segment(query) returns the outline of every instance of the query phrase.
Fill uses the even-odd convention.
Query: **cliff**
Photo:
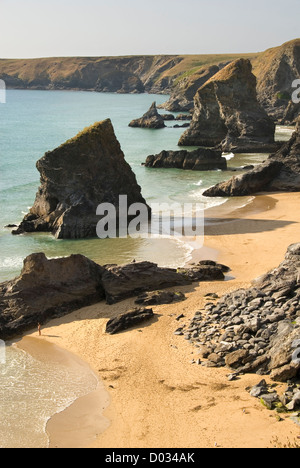
[[[265,146],[274,144],[275,125],[258,102],[256,91],[256,79],[252,72],[250,60],[240,59],[228,65],[209,80],[197,91],[194,102],[195,108],[190,128],[181,137],[178,145],[187,146],[205,146],[212,147],[220,145],[223,151],[234,152],[263,151]]]
[[[141,194],[141,188],[137,183],[135,175],[126,161],[109,119],[102,122],[97,123],[85,130],[53,151],[47,153],[37,163],[37,168],[41,176],[41,185],[39,189],[33,206],[14,234],[21,234],[25,232],[52,232],[57,238],[70,239],[96,237],[96,226],[100,219],[96,214],[97,206],[102,203],[112,203],[118,210],[119,204],[119,195],[128,195],[128,206],[136,202],[146,204]]]
[[[287,42],[279,47],[273,48],[266,51],[253,60],[253,73],[256,75],[258,84],[257,86],[258,98],[268,113],[277,121],[288,124],[294,122],[299,114],[300,107],[295,104],[291,101],[292,93],[296,90],[291,86],[295,80],[300,78],[300,39]],[[286,113],[289,106],[289,114]]]

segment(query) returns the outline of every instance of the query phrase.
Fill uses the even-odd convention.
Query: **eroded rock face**
[[[231,63],[205,83],[197,92],[195,98],[195,108],[192,122],[190,127],[181,137],[178,145],[187,146],[205,146],[212,147],[221,145],[222,150],[227,152],[272,151],[274,142],[275,125],[258,102],[256,91],[256,79],[252,72],[251,61],[244,59],[240,59]]]
[[[100,218],[95,215],[99,203],[112,203],[118,210],[119,204],[119,195],[128,195],[128,206],[136,202],[146,204],[135,176],[125,158],[115,134],[110,119],[97,123],[85,130],[53,151],[47,153],[37,163],[37,168],[40,173],[41,183],[33,206],[18,228],[13,234],[21,234],[27,232],[52,232],[58,239],[71,239],[96,237],[96,226]]]
[[[24,261],[24,265],[21,275],[14,280],[0,284],[0,338],[5,339],[13,337],[31,328],[36,327],[38,323],[43,323],[52,318],[63,316],[79,308],[93,304],[105,299],[105,292],[101,284],[101,277],[104,269],[82,255],[73,255],[67,258],[48,260],[44,253],[30,255]]]
[[[149,155],[145,164],[146,167],[157,168],[172,168],[203,171],[219,169],[223,170],[227,170],[227,162],[226,158],[222,157],[222,151],[206,148],[201,148],[190,152],[186,150],[178,151],[163,151],[157,155]]]
[[[296,39],[288,42],[280,46],[268,50],[258,56],[253,62],[253,70],[258,80],[257,93],[258,91],[258,99],[267,111],[274,119],[282,124],[289,124],[294,123],[299,115],[300,109],[299,105],[292,102],[292,95],[295,90],[293,86],[294,81],[300,78],[300,39]]]
[[[154,102],[150,108],[141,118],[134,120],[130,122],[129,126],[132,127],[159,129],[164,128],[165,126],[164,120],[163,116],[159,114],[157,110],[156,103]]]
[[[205,191],[204,196],[212,197],[233,196],[243,196],[260,192],[274,192],[278,191],[287,192],[293,192],[300,191],[300,118],[294,133],[290,141],[284,145],[278,152],[272,155],[262,164],[244,174],[232,178],[228,181],[223,182]]]
[[[220,64],[218,65],[214,65],[206,68],[204,67],[190,77],[184,80],[181,80],[178,85],[173,88],[170,99],[162,106],[167,110],[172,112],[191,111],[194,109],[194,99],[195,95],[199,88],[203,86],[206,82],[219,72],[226,64]]]

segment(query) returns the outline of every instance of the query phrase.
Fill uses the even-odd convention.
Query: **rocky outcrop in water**
[[[130,127],[134,127],[156,129],[160,129],[165,127],[164,119],[162,115],[159,114],[157,110],[156,103],[154,102],[151,106],[150,108],[141,118],[131,121],[129,125]]]
[[[273,152],[274,146],[275,124],[268,116],[257,100],[256,87],[256,79],[252,72],[252,67],[249,60],[241,59],[230,64],[218,73],[199,89],[195,97],[195,108],[190,128],[181,137],[178,145],[187,146],[205,146],[212,147],[220,145],[224,152]]]
[[[41,185],[39,189],[33,206],[18,228],[12,234],[22,234],[26,232],[52,232],[58,239],[72,239],[96,237],[96,226],[100,219],[96,214],[97,206],[102,203],[112,203],[118,211],[119,203],[119,195],[128,195],[128,206],[137,202],[146,204],[132,169],[126,161],[109,119],[91,126],[53,151],[47,153],[37,163],[37,168],[40,173]]]
[[[299,120],[296,129],[290,141],[283,146],[277,153],[270,156],[264,163],[241,175],[236,176],[209,189],[204,192],[204,196],[211,197],[243,196],[260,192],[274,192],[278,191],[285,192],[295,192],[300,191],[300,118]]]
[[[145,166],[151,168],[173,168],[198,171],[204,171],[220,169],[225,171],[227,168],[227,162],[226,158],[222,157],[222,151],[206,148],[201,148],[190,152],[186,150],[176,151],[163,151],[157,155],[151,155],[147,157]]]
[[[219,367],[226,366],[238,373],[244,372],[248,373],[269,374],[274,381],[286,381],[297,376],[300,370],[300,243],[289,246],[285,259],[280,266],[257,280],[253,288],[239,290],[225,296],[216,304],[209,302],[204,310],[197,312],[194,318],[187,328],[181,327],[174,333],[184,335],[185,338],[198,347],[200,360],[199,364],[210,367]]]
[[[29,255],[24,261],[24,266],[20,276],[13,280],[0,284],[0,339],[8,339],[19,335],[32,328],[37,327],[38,323],[44,324],[49,320],[57,317],[61,317],[77,309],[97,303],[105,299],[109,305],[146,292],[156,291],[170,287],[191,285],[193,281],[205,281],[225,278],[220,273],[216,276],[217,264],[215,269],[203,265],[197,278],[188,274],[189,269],[179,272],[174,269],[160,268],[155,264],[148,262],[133,263],[121,266],[115,265],[100,266],[82,255],[73,255],[69,257],[48,260],[43,253]]]

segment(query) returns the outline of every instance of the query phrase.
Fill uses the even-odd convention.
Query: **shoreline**
[[[238,207],[235,199],[207,210],[204,248],[207,255],[216,255],[214,259],[231,267],[230,278],[225,282],[202,283],[180,288],[169,288],[186,293],[187,300],[182,303],[153,307],[157,320],[114,336],[105,335],[106,320],[135,307],[133,298],[112,306],[101,303],[77,311],[64,318],[51,321],[43,331],[49,342],[75,354],[94,370],[110,396],[110,402],[103,414],[111,423],[94,442],[87,443],[85,430],[81,430],[81,435],[86,447],[119,448],[172,448],[213,447],[216,442],[219,447],[236,447],[267,448],[299,436],[299,429],[288,420],[278,423],[275,418],[245,391],[246,387],[256,385],[263,377],[249,373],[233,384],[228,384],[226,375],[230,373],[229,369],[209,369],[191,365],[190,360],[196,352],[182,337],[173,336],[178,323],[175,317],[183,313],[185,322],[192,318],[195,312],[205,305],[205,294],[213,292],[222,295],[237,289],[250,287],[254,279],[280,264],[289,244],[299,241],[300,215],[299,211],[300,193],[260,195],[247,198],[250,202]],[[61,412],[56,424],[55,417],[50,420],[53,447],[57,437],[68,445],[68,438],[64,432],[59,432],[59,425],[69,418],[66,412]],[[200,252],[194,251],[193,262],[197,261]],[[83,401],[82,409],[88,403]]]
[[[45,337],[38,337],[32,336],[25,336],[19,341],[13,344],[19,349],[27,353],[36,359],[42,362],[46,362],[50,361],[56,364],[72,368],[77,372],[82,372],[84,378],[87,372],[91,373],[95,380],[95,389],[85,395],[77,397],[74,401],[65,408],[51,416],[47,422],[45,428],[45,432],[48,438],[48,448],[83,448],[91,443],[103,432],[108,428],[110,423],[102,414],[109,405],[110,401],[109,393],[105,390],[103,383],[99,381],[97,374],[93,371],[87,362],[82,360],[80,357],[57,345],[52,343]],[[80,426],[76,423],[80,420]]]

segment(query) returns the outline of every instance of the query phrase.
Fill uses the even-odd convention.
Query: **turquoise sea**
[[[133,129],[127,126],[131,120],[144,114],[154,100],[159,104],[165,102],[169,96],[155,95],[127,95],[84,92],[7,90],[7,103],[0,106],[0,281],[11,279],[20,273],[24,258],[31,253],[44,251],[49,258],[69,255],[73,253],[81,253],[99,263],[125,263],[133,259],[154,261],[163,266],[181,266],[190,258],[192,248],[189,244],[171,239],[120,239],[68,241],[58,240],[47,234],[35,234],[12,237],[11,230],[3,227],[10,223],[18,224],[33,204],[39,183],[39,174],[35,166],[37,160],[42,156],[96,121],[111,118],[118,139],[125,154],[126,159],[133,169],[142,188],[142,192],[148,203],[176,202],[183,203],[203,203],[205,208],[222,203],[224,199],[205,199],[202,195],[205,188],[230,177],[234,173],[217,171],[199,172],[145,168],[142,164],[148,155],[158,153],[164,149],[173,150],[178,149],[177,143],[184,129],[171,128],[176,122],[166,122],[167,128],[160,130]],[[16,348],[8,347],[6,365],[0,363],[0,447],[47,447],[48,443],[45,426],[48,419],[80,396],[94,389],[95,381],[89,374],[81,380],[64,368],[42,364]],[[257,164],[265,159],[266,155],[227,155],[230,168],[251,164]],[[293,130],[286,128],[277,128],[277,138],[288,139]]]
[[[202,197],[204,189],[232,175],[221,171],[200,172],[158,169],[147,169],[141,165],[148,155],[158,153],[164,149],[175,150],[179,139],[184,130],[171,128],[176,122],[166,122],[167,128],[158,130],[133,129],[127,125],[132,119],[142,116],[155,100],[159,105],[167,100],[169,96],[144,94],[140,95],[106,94],[90,92],[12,90],[8,90],[6,104],[0,104],[0,282],[19,275],[25,257],[34,252],[45,252],[49,258],[68,255],[72,253],[81,253],[100,263],[125,263],[133,259],[154,261],[163,266],[182,266],[190,256],[191,247],[184,243],[168,239],[120,239],[69,241],[55,240],[50,234],[35,234],[15,237],[11,235],[11,230],[4,227],[8,224],[18,224],[33,204],[39,183],[39,174],[35,166],[39,158],[96,121],[111,118],[118,139],[127,160],[133,169],[142,188],[142,192],[148,203],[163,202],[198,203],[203,201],[205,208],[225,201],[217,199],[209,199]],[[234,167],[252,163],[257,163],[264,159],[265,155],[246,156],[230,159],[230,165]]]

